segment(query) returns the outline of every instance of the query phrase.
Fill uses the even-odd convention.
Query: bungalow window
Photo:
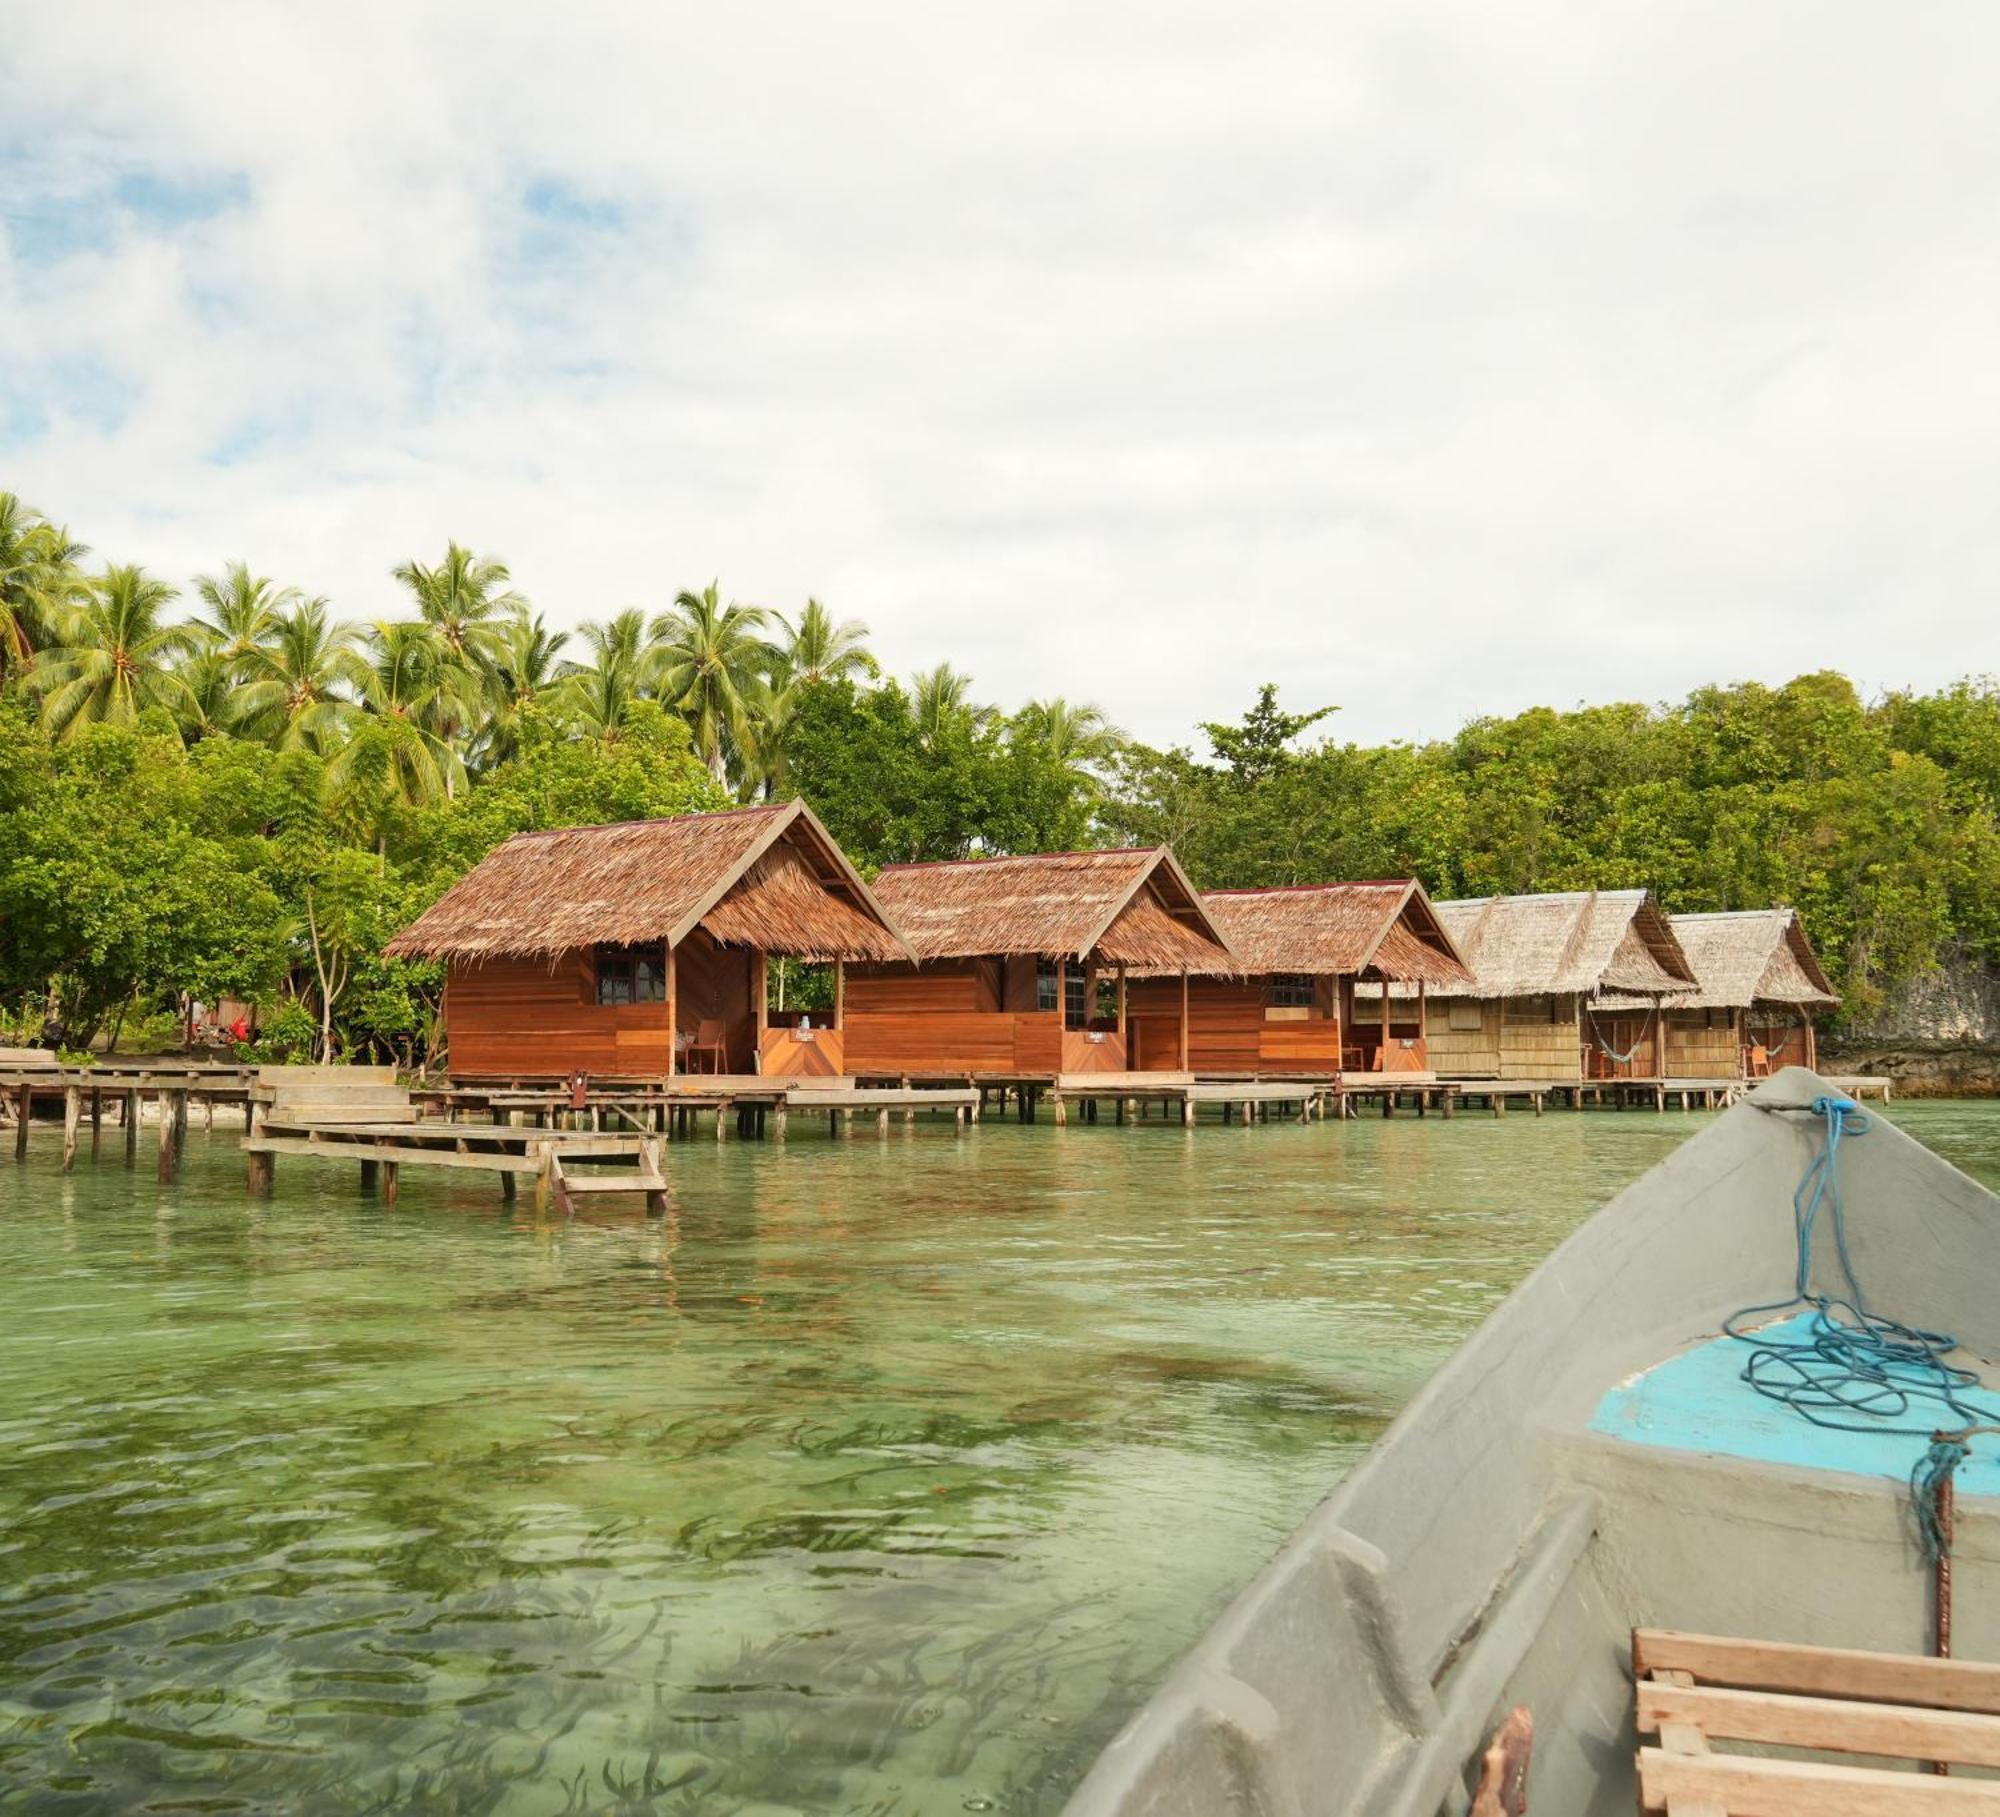
[[[1298,974],[1280,974],[1270,977],[1267,988],[1267,1006],[1275,1008],[1311,1008],[1314,1003],[1314,981],[1310,975]]]
[[[1055,961],[1039,958],[1036,963],[1036,1010],[1041,1013],[1054,1012],[1061,1006],[1060,969]]]
[[[1088,980],[1081,968],[1073,968],[1066,975],[1064,982],[1064,1026],[1071,1029],[1085,1029],[1089,1023]]]
[[[666,998],[664,964],[660,958],[626,949],[599,948],[596,955],[597,1003],[608,1006],[663,1002]]]

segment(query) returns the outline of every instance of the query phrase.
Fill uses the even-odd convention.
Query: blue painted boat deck
[[[1921,1411],[1883,1425],[1924,1429],[1857,1432],[1824,1428],[1755,1390],[1741,1376],[1753,1347],[1722,1334],[1674,1356],[1604,1393],[1590,1423],[1591,1431],[1637,1444],[1720,1455],[1762,1463],[1884,1477],[1906,1482],[1929,1441],[1930,1415]],[[1978,1439],[1955,1479],[1959,1494],[2000,1495],[2000,1442]],[[1804,1341],[1812,1316],[1804,1314],[1759,1328],[1760,1338]],[[1989,1387],[1966,1394],[1967,1403],[1988,1409],[1984,1417],[2000,1424],[2000,1393]],[[1980,1360],[1958,1353],[1950,1361],[1980,1369]]]

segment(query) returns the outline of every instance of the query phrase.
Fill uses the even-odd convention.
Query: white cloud
[[[239,555],[364,617],[395,607],[387,569],[454,536],[503,555],[551,618],[569,623],[717,576],[734,595],[791,607],[811,591],[868,620],[896,667],[953,659],[996,698],[1080,694],[1157,739],[1238,710],[1269,677],[1299,706],[1339,700],[1347,736],[1446,733],[1465,715],[1588,698],[1671,696],[1701,682],[1837,663],[1876,686],[1992,668],[2000,282],[2000,132],[1986,90],[2000,19],[1968,3],[1894,16],[1854,3],[1647,10],[1529,6],[676,9],[84,4],[24,14],[0,78],[0,478],[104,550],[179,578]]]

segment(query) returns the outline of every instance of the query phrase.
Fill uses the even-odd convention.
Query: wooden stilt
[[[158,1131],[157,1178],[160,1183],[172,1183],[177,1176],[178,1158],[176,1121],[169,1091],[162,1087],[157,1098]]]
[[[62,1172],[67,1173],[73,1170],[82,1106],[82,1092],[78,1085],[70,1083],[64,1089],[64,1118],[62,1152]]]
[[[381,1198],[385,1207],[392,1208],[398,1203],[400,1186],[400,1165],[395,1162],[381,1162]]]
[[[93,1088],[89,1096],[89,1109],[92,1155],[94,1160],[101,1148],[102,1125],[103,1118],[102,1093],[101,1089]]]
[[[124,1144],[124,1159],[127,1166],[135,1165],[141,1116],[141,1096],[138,1090],[132,1089],[124,1092],[122,1116]]]
[[[363,1192],[375,1192],[380,1184],[381,1164],[377,1161],[364,1159],[360,1164],[360,1185]]]
[[[771,1126],[771,1139],[782,1143],[787,1139],[788,1105],[787,1100],[779,1099],[774,1105]]]
[[[25,1160],[28,1153],[30,1127],[32,1118],[33,1086],[24,1082],[18,1089],[16,1108],[17,1119],[15,1149],[17,1161]]]

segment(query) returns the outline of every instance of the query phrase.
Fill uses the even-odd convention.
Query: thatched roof
[[[1093,955],[1108,963],[1168,971],[1238,969],[1228,946],[1170,851],[1163,848],[1045,854],[885,867],[876,880],[876,895],[922,960],[1004,955],[1083,960]]]
[[[1470,982],[1470,973],[1421,885],[1411,879],[1204,892],[1203,901],[1235,950],[1241,970],[1247,974],[1344,975],[1434,985]]]
[[[831,837],[802,801],[723,812],[517,834],[497,848],[385,948],[389,956],[446,958],[541,957],[587,946],[681,943],[698,925],[719,941],[810,961],[907,959],[911,950]]]
[[[1782,908],[1673,915],[1670,922],[1699,982],[1696,992],[1672,999],[1672,1007],[1703,1010],[1748,1008],[1758,1004],[1778,1004],[1805,1009],[1832,1008],[1841,1001],[1817,960],[1795,908]]]
[[[1439,986],[1436,995],[1487,997],[1630,994],[1681,1001],[1697,980],[1668,920],[1648,890],[1578,892],[1446,901],[1434,906],[1473,974],[1473,983]]]

